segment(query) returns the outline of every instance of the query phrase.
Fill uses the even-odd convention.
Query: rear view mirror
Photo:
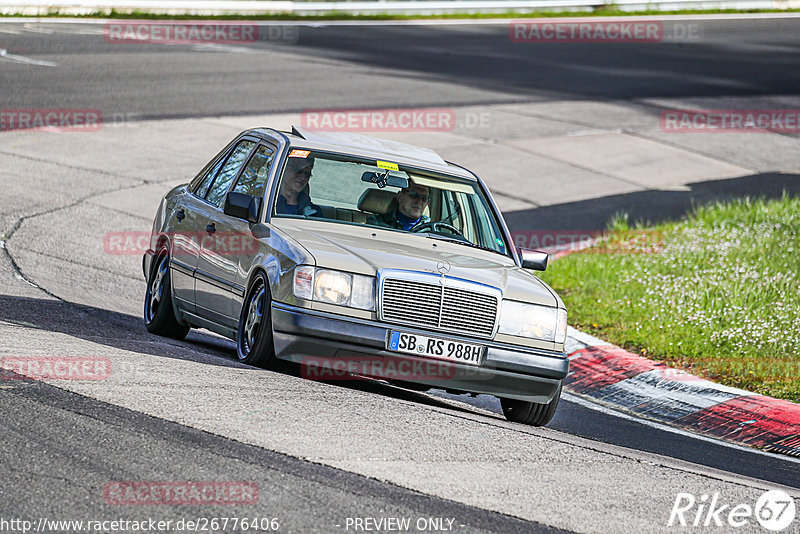
[[[245,220],[252,223],[258,222],[259,200],[255,197],[247,194],[234,192],[229,192],[226,197],[224,205],[224,213],[230,216]]]
[[[408,187],[408,179],[404,177],[389,175],[388,172],[382,173],[368,171],[363,173],[361,179],[362,181],[376,184],[381,189],[387,186],[387,185],[404,189]]]
[[[541,271],[545,271],[548,263],[549,256],[547,252],[536,250],[528,249],[517,247],[517,250],[521,258],[523,268]]]

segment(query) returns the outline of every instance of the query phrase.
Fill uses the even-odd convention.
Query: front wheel
[[[507,420],[534,426],[543,426],[550,422],[554,415],[560,399],[563,384],[559,383],[558,389],[553,399],[548,403],[536,403],[512,399],[500,398],[502,409]]]
[[[271,319],[271,300],[266,276],[259,272],[254,279],[243,303],[237,333],[237,355],[241,362],[260,367],[268,367],[274,364],[275,358]]]
[[[191,327],[179,323],[175,315],[171,295],[171,287],[169,273],[169,254],[165,247],[155,258],[147,284],[144,306],[144,318],[148,331],[154,334],[181,340],[185,338]]]

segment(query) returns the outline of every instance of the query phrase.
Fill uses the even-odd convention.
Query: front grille
[[[436,284],[417,281],[389,278],[383,279],[381,309],[382,317],[384,321],[450,331],[470,336],[489,337],[493,335],[496,322],[498,299],[495,295],[473,291],[459,287],[449,287],[438,284],[438,277],[434,277]]]

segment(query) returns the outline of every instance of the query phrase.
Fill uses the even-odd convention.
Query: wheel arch
[[[172,254],[172,243],[166,233],[160,233],[156,238],[154,250],[154,261],[151,262],[151,271],[150,275],[152,275],[152,270],[156,268],[158,263],[156,259],[160,257],[160,252],[166,248],[166,253],[169,258],[168,268],[169,274],[170,291],[172,295],[174,292],[171,260]],[[186,320],[176,299],[172,297],[171,302],[174,315],[178,323],[184,326],[191,326],[191,324]]]
[[[280,266],[278,260],[273,256],[264,256],[261,261],[256,261],[252,266],[249,273],[244,287],[245,291],[242,297],[244,299],[249,291],[255,278],[258,273],[263,273],[266,278],[269,291],[271,296],[275,293],[275,289],[281,280]],[[289,275],[287,271],[284,276]]]
[[[172,250],[171,241],[167,235],[162,233],[158,235],[156,242],[155,248],[156,252],[165,246],[170,254]]]

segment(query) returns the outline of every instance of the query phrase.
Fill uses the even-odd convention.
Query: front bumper
[[[453,391],[488,394],[508,398],[540,403],[550,402],[557,392],[560,383],[567,375],[570,363],[564,353],[514,346],[487,340],[480,340],[403,326],[394,330],[485,345],[486,349],[485,359],[481,367],[387,351],[386,342],[392,327],[386,324],[301,308],[280,303],[272,303],[272,320],[277,357],[306,365],[308,369],[325,362],[358,361],[360,365],[347,367],[371,376],[420,384]],[[325,379],[324,373],[318,376]]]

